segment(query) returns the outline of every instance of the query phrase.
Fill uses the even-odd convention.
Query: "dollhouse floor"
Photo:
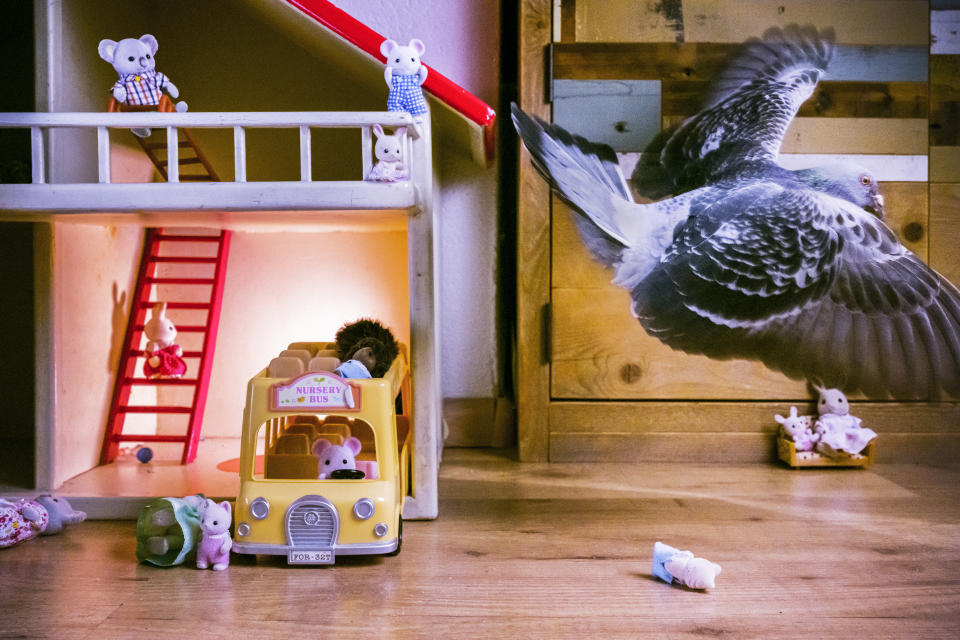
[[[877,465],[869,470],[790,470],[781,465],[599,464],[519,464],[502,451],[455,449],[446,451],[440,474],[440,516],[436,521],[405,522],[402,552],[395,558],[340,558],[334,567],[289,567],[278,557],[234,557],[228,571],[216,573],[187,566],[159,569],[134,562],[134,524],[129,521],[92,521],[0,551],[0,611],[6,634],[21,637],[98,638],[268,637],[273,638],[318,637],[456,638],[955,638],[960,619],[960,466]],[[650,576],[652,547],[657,539],[715,561],[724,567],[713,590],[703,593],[666,584]]]
[[[158,450],[154,459],[143,465],[132,455],[121,456],[113,463],[96,467],[67,481],[57,490],[57,494],[67,497],[75,506],[88,512],[94,518],[135,518],[146,499],[161,496],[180,496],[201,493],[214,498],[235,497],[240,489],[236,462],[240,454],[240,440],[236,438],[203,438],[200,443],[196,460],[188,465],[179,465],[180,445],[158,445],[169,447],[166,451]]]

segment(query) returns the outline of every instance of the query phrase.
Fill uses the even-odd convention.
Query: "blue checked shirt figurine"
[[[421,64],[421,58],[426,48],[419,39],[412,39],[406,47],[388,39],[381,44],[380,50],[386,59],[384,77],[389,90],[388,95],[387,110],[392,112],[405,111],[414,116],[422,115],[429,111],[421,88],[427,77],[427,67]]]
[[[415,116],[427,113],[428,109],[422,92],[419,75],[399,75],[393,74],[391,80],[390,89],[388,95],[387,110],[391,112],[398,111],[405,111]]]
[[[158,105],[162,94],[162,89],[170,80],[162,73],[151,70],[145,72],[122,75],[110,90],[112,94],[116,88],[123,88],[126,93],[125,103],[129,105]]]

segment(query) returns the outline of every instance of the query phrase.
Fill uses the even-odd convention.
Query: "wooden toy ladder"
[[[196,457],[214,355],[231,233],[225,230],[215,234],[165,233],[162,229],[148,228],[146,233],[141,261],[108,418],[108,422],[99,463],[106,464],[117,458],[121,442],[162,442],[183,443],[182,464],[191,463]],[[189,299],[178,300],[168,295],[161,296],[178,330],[178,341],[199,345],[199,349],[183,350],[188,370],[183,378],[147,379],[143,374],[143,331],[148,312],[159,299],[151,299],[157,287],[169,287],[173,295],[181,295]],[[188,129],[180,128],[178,132],[178,180],[183,181],[220,181],[218,176]],[[158,416],[186,415],[186,432],[182,434],[145,435],[124,433],[125,418],[132,414],[146,414]],[[159,395],[164,387],[192,388],[192,398],[189,404],[130,404],[132,390],[142,386],[153,386]],[[158,141],[165,129],[153,130],[148,138],[134,136],[163,179],[167,181],[166,139]],[[165,93],[156,106],[128,106],[111,99],[107,111],[177,111]],[[205,320],[197,324],[179,324],[176,309],[193,315],[202,314]],[[183,172],[187,167],[194,167],[194,173]]]
[[[215,235],[194,235],[165,233],[162,229],[148,228],[146,234],[143,252],[126,332],[100,459],[101,464],[109,463],[117,457],[121,442],[164,442],[183,443],[182,464],[192,462],[196,457],[216,342],[231,232],[224,230]],[[183,356],[187,363],[187,372],[183,378],[147,379],[142,373],[143,355],[142,339],[147,314],[156,302],[151,294],[160,286],[169,286],[173,292],[181,291],[184,297],[203,301],[180,301],[163,296],[178,332],[177,343],[186,342],[188,334],[196,335],[189,340],[202,346],[197,350],[184,350]],[[185,434],[141,435],[123,433],[125,418],[131,414],[148,414],[157,415],[181,414],[188,418]],[[134,386],[154,386],[158,392],[164,387],[188,387],[193,389],[192,400],[188,405],[130,405],[131,393]],[[176,310],[188,310],[192,314],[203,313],[205,320],[198,324],[179,324],[176,320]],[[170,269],[169,264],[180,270],[207,271],[203,276],[158,274],[158,266],[163,270]]]
[[[178,131],[178,181],[220,181],[212,165],[200,148],[190,130],[181,127]],[[146,138],[134,136],[137,142],[154,165],[164,181],[168,180],[167,144],[164,129],[151,130],[151,136]],[[124,105],[111,98],[108,105],[108,112],[150,111],[175,112],[176,108],[168,96],[163,94],[158,105],[138,106]],[[189,167],[195,168],[193,172],[183,170]]]

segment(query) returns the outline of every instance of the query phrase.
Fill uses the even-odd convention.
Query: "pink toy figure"
[[[173,342],[177,335],[176,326],[165,316],[166,302],[160,302],[154,305],[151,319],[145,324],[144,332],[148,339],[144,354],[145,360],[143,368],[144,376],[148,378],[181,378],[186,370],[186,365],[182,357],[182,350],[180,346]]]
[[[197,552],[197,568],[206,569],[211,566],[214,571],[220,571],[226,569],[229,565],[232,542],[229,531],[232,517],[231,504],[227,501],[223,501],[219,505],[210,499],[206,499],[205,506],[201,523],[202,535]]]
[[[32,500],[20,499],[12,501],[0,498],[0,548],[12,546],[22,541],[31,539],[38,536],[46,529],[48,522],[48,513],[42,505]]]
[[[313,446],[313,453],[318,457],[318,479],[328,479],[334,471],[343,469],[356,470],[356,456],[361,451],[361,441],[355,437],[349,437],[345,441],[343,446],[335,445],[323,438],[317,439]]]

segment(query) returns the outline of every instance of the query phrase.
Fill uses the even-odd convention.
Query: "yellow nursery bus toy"
[[[399,353],[382,378],[345,379],[332,372],[339,366],[334,343],[294,343],[249,381],[244,412],[240,464],[240,487],[235,513],[234,553],[285,555],[290,564],[333,564],[337,556],[368,554],[394,555],[400,551],[402,539],[402,506],[411,485],[410,381],[406,346],[399,344]]]

